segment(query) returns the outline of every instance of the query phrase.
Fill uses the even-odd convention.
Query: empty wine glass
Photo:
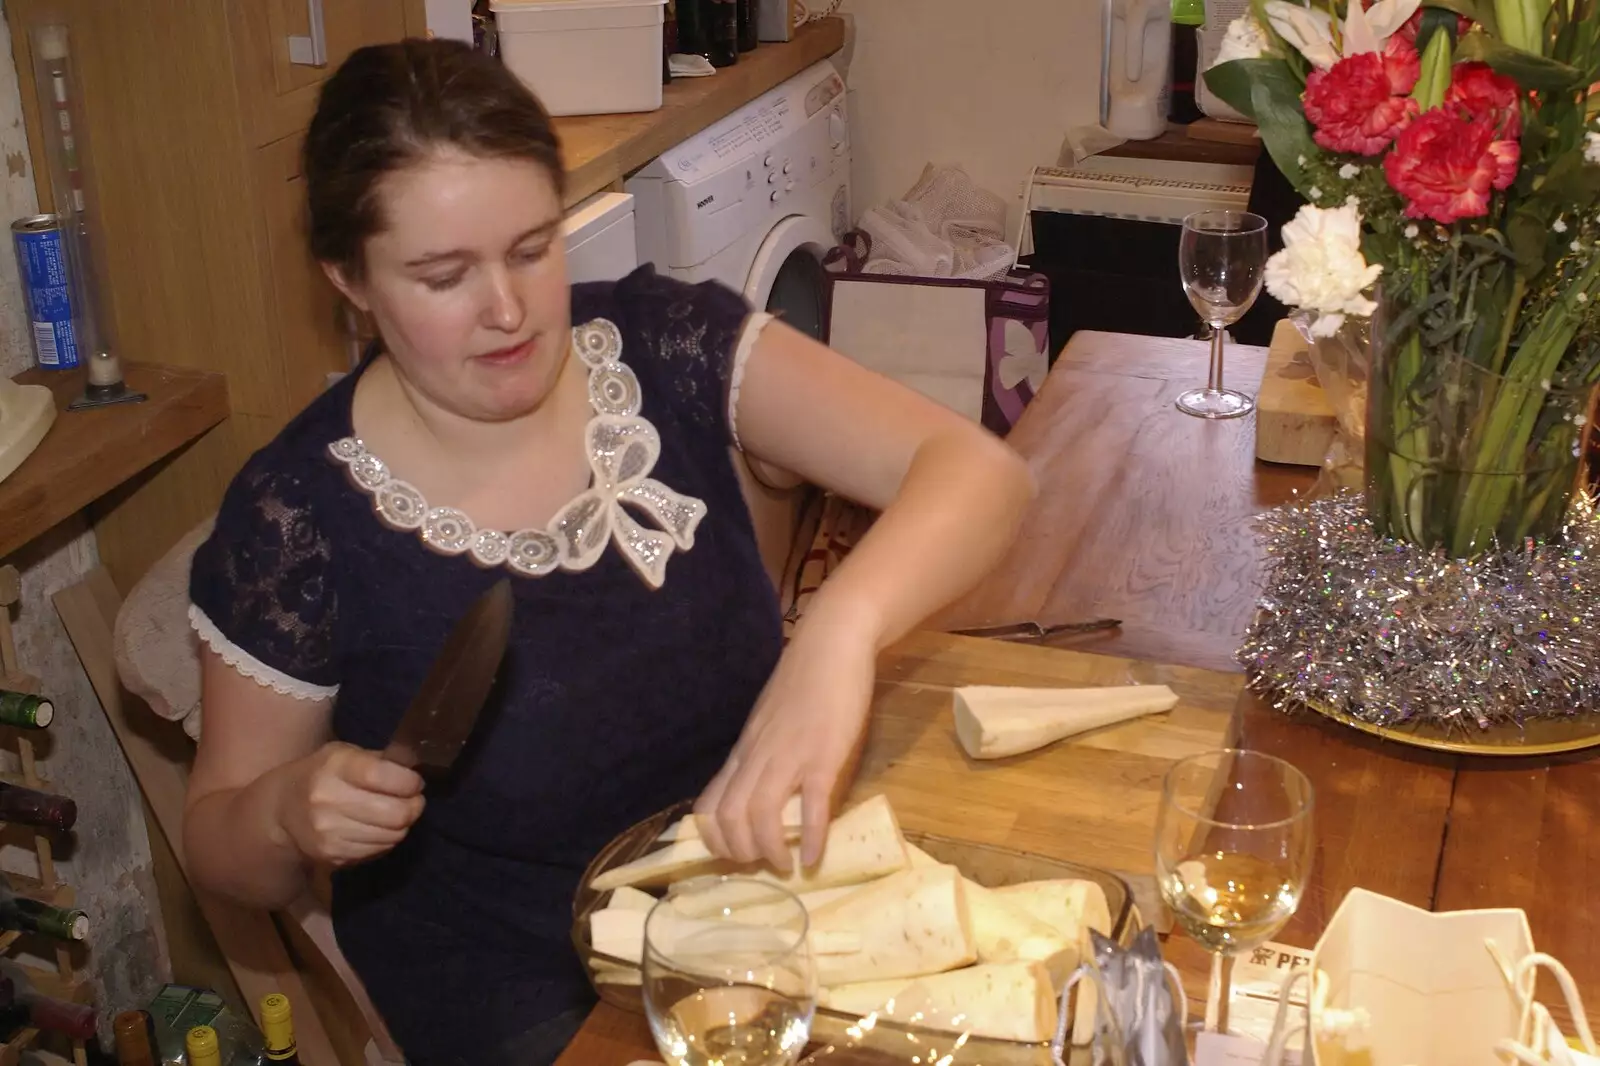
[[[807,912],[798,897],[776,884],[748,878],[708,877],[677,883],[646,918],[643,966],[643,1001],[656,1044],[669,1066],[792,1066],[806,1046],[815,1009],[817,978],[810,950]]]
[[[1313,851],[1312,820],[1313,787],[1304,774],[1290,764],[1267,754],[1237,749],[1223,749],[1186,758],[1173,765],[1165,777],[1156,829],[1155,862],[1159,888],[1178,925],[1213,956],[1211,991],[1218,1030],[1226,1032],[1232,959],[1272,939],[1293,916],[1310,876]]]
[[[1209,379],[1207,387],[1184,392],[1175,400],[1178,409],[1188,414],[1209,419],[1225,419],[1243,416],[1254,410],[1255,402],[1248,394],[1223,387],[1223,373],[1225,328],[1238,320],[1251,307],[1260,293],[1267,254],[1266,219],[1252,213],[1221,209],[1196,212],[1184,219],[1178,259],[1183,288],[1192,306],[1212,330]]]

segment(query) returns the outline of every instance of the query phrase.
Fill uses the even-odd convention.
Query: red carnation
[[[1370,156],[1382,153],[1419,110],[1417,103],[1409,95],[1420,76],[1420,60],[1414,48],[1396,36],[1390,38],[1382,53],[1361,53],[1343,58],[1328,70],[1309,73],[1303,99],[1305,114],[1314,127],[1314,141],[1326,150]]]
[[[1450,106],[1430,110],[1410,124],[1397,138],[1394,151],[1383,160],[1389,184],[1409,201],[1404,213],[1410,218],[1428,218],[1444,224],[1487,214],[1490,189],[1507,189],[1515,178],[1521,153],[1515,140],[1497,139],[1493,120],[1490,116],[1468,117]]]
[[[1519,139],[1521,131],[1520,98],[1522,93],[1514,79],[1494,73],[1485,63],[1466,62],[1455,65],[1452,72],[1452,81],[1446,93],[1445,104],[1463,109],[1469,117],[1491,117],[1497,139]]]

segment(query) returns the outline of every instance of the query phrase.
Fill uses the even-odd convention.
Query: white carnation
[[[1368,265],[1360,249],[1361,223],[1359,211],[1349,206],[1325,209],[1306,204],[1283,229],[1284,249],[1268,259],[1265,271],[1265,286],[1271,295],[1286,305],[1317,313],[1311,332],[1317,336],[1330,336],[1339,330],[1346,315],[1369,316],[1376,310],[1376,303],[1363,294],[1382,274],[1382,265]]]
[[[1248,13],[1230,23],[1213,65],[1236,60],[1260,58],[1269,48],[1270,42],[1263,28],[1252,15]]]
[[[1586,135],[1586,141],[1584,153],[1587,161],[1593,164],[1600,165],[1600,132],[1591,132]]]

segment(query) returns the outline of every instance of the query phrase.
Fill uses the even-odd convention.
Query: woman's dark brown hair
[[[536,98],[502,63],[459,41],[409,39],[396,43],[364,47],[354,52],[324,85],[302,149],[303,174],[307,189],[309,244],[317,260],[336,265],[354,279],[362,277],[364,242],[384,228],[378,185],[383,179],[445,148],[484,158],[528,160],[545,168],[560,193],[565,182],[558,141],[548,114]]]

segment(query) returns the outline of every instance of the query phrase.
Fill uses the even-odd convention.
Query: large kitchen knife
[[[453,764],[472,731],[497,674],[508,641],[513,601],[509,579],[503,578],[478,598],[454,627],[383,753],[383,758],[426,774],[447,771]]]

